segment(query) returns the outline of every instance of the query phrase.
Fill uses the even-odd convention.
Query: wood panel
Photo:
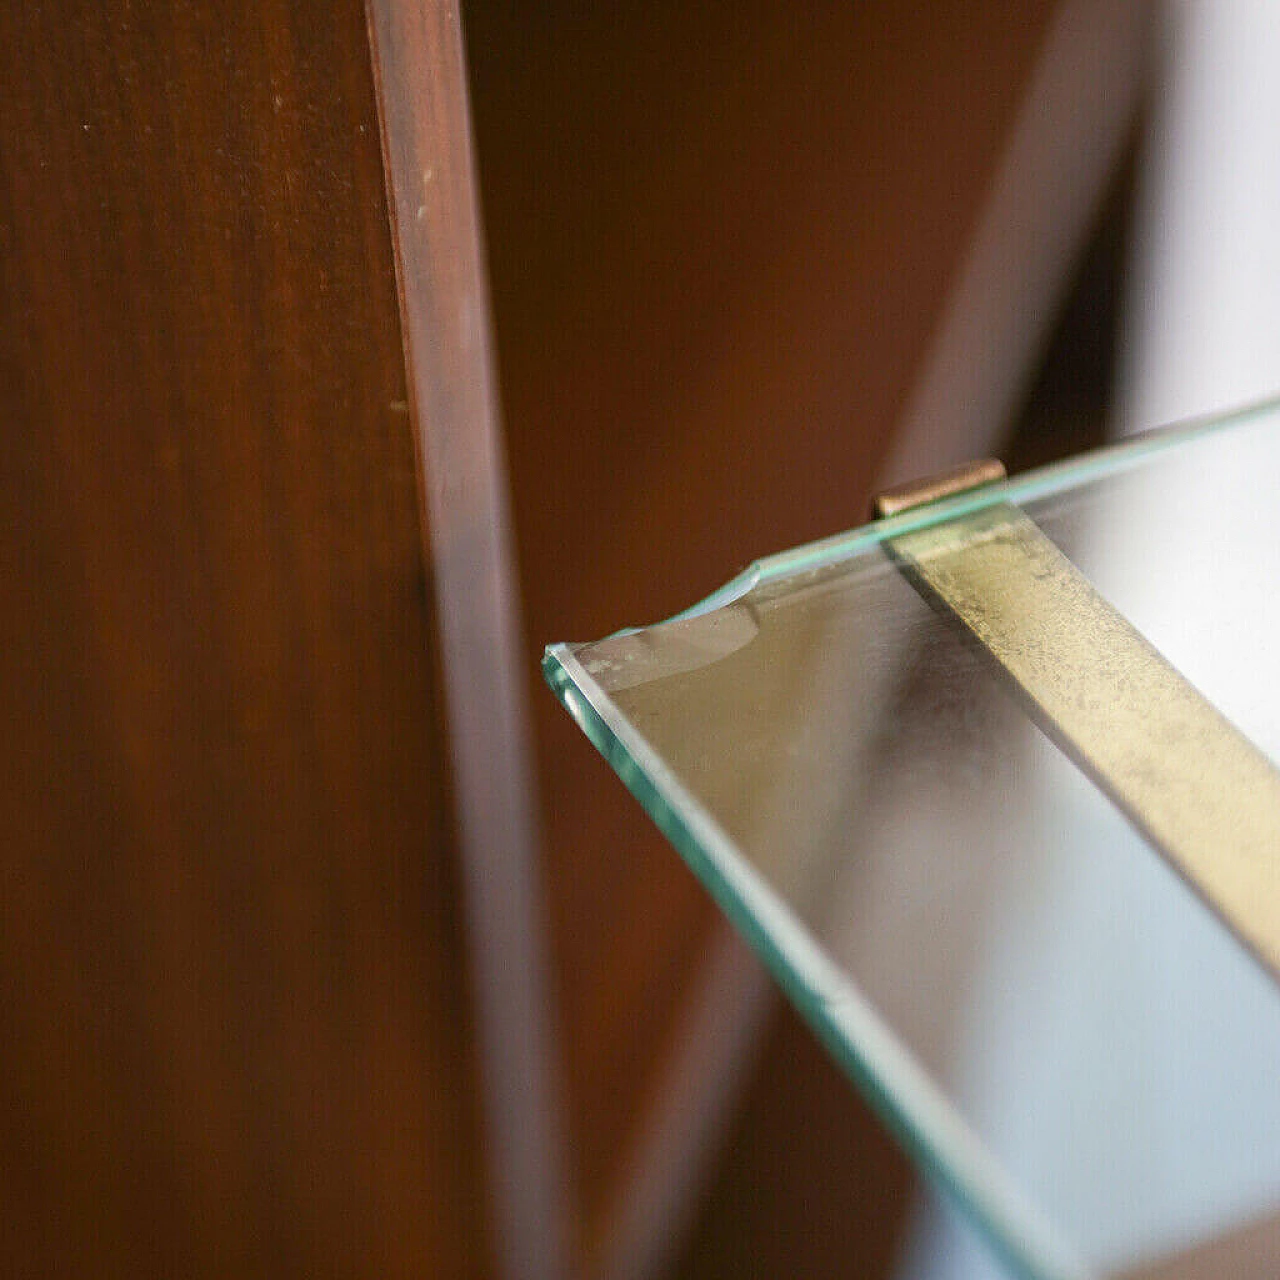
[[[495,1239],[503,1274],[521,1280],[549,1280],[566,1272],[571,1211],[564,1167],[553,1020],[547,991],[545,933],[525,677],[519,666],[519,601],[509,516],[505,454],[498,416],[487,293],[476,196],[461,23],[456,0],[367,0],[424,503],[430,528],[447,712],[479,1035]]]
[[[0,1262],[7,1274],[482,1274],[486,1268],[477,1115],[430,606],[368,46],[358,1],[145,5],[62,0],[5,6],[0,17],[0,668],[0,824],[6,837],[0,884]]]
[[[910,1162],[871,1111],[855,1102],[847,1079],[800,1018],[789,1007],[780,1009],[767,1052],[744,1097],[742,1110],[725,1143],[727,1155],[714,1174],[703,1214],[670,1274],[681,1280],[713,1280],[755,1274],[779,1274],[817,1278],[891,1276],[899,1273],[914,1175]]]

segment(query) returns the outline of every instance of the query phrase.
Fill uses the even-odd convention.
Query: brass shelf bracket
[[[915,588],[941,613],[955,620],[1011,683],[1038,725],[1104,792],[1271,972],[1280,979],[1280,771],[1111,605],[1026,514],[1009,503],[997,502],[983,509],[886,539],[885,549]],[[1004,477],[1003,465],[988,461],[880,495],[872,510],[883,518]]]

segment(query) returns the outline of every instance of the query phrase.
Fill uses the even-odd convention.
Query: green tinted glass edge
[[[849,980],[845,979],[781,900],[734,847],[732,842],[575,658],[570,644],[549,645],[542,664],[547,684],[757,954],[820,1040],[911,1156],[979,1224],[1002,1259],[1024,1280],[1064,1280],[1089,1274],[987,1152],[983,1144]],[[884,541],[1003,503],[1024,504],[1126,472],[1169,450],[1253,422],[1280,409],[1278,396],[1222,414],[1152,431],[1091,452],[759,560],[698,603],[672,616],[671,621],[702,615],[731,604],[757,586],[831,567],[864,554]]]
[[[1175,447],[1250,423],[1280,410],[1280,394],[1223,413],[1141,433],[1121,442],[1016,475],[1010,478],[832,536],[758,559],[704,599],[665,620],[674,621],[706,614],[734,602],[755,587],[793,575],[828,568],[863,553],[887,539],[913,532],[1002,503],[1022,504],[1058,494],[1099,479],[1123,473]]]
[[[999,1256],[1022,1280],[1080,1280],[1090,1274],[989,1155],[980,1140],[853,984],[832,963],[785,904],[734,847],[731,840],[614,705],[565,644],[548,647],[542,669],[552,691],[759,957],[833,1058],[911,1156],[983,1229]]]

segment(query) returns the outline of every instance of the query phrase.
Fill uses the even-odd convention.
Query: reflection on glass
[[[564,702],[753,944],[835,1055],[920,1161],[981,1227],[1005,1265],[1029,1276],[1199,1274],[1193,1249],[1272,1248],[1280,1206],[1280,992],[1101,794],[1029,723],[981,657],[921,601],[888,560],[875,527],[765,561],[702,607],[666,624],[548,652],[547,675]],[[1117,608],[1273,760],[1280,759],[1280,688],[1270,675],[1280,615],[1280,521],[1280,411],[1268,407],[1052,468],[900,520],[937,520],[996,500],[1017,502]],[[903,1274],[970,1278],[995,1265],[963,1256],[937,1207],[922,1205]]]

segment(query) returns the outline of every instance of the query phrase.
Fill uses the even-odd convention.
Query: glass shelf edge
[[[1280,393],[1232,409],[1201,416],[1184,423],[1154,428],[1116,443],[1028,471],[940,501],[755,560],[742,571],[701,600],[656,623],[625,627],[608,637],[631,635],[652,626],[697,617],[731,605],[757,587],[798,573],[812,572],[838,565],[889,539],[930,527],[1007,501],[1016,505],[1059,494],[1088,481],[1119,475],[1174,447],[1249,424],[1265,414],[1280,411]]]
[[[569,644],[548,645],[542,663],[544,677],[552,692],[680,855],[726,917],[753,950],[839,1066],[913,1159],[931,1175],[962,1212],[977,1218],[997,1254],[1020,1280],[1089,1280],[1091,1274],[1022,1193],[905,1046],[858,990],[834,965],[789,908],[735,849],[729,837],[612,704],[607,694],[576,659]]]

